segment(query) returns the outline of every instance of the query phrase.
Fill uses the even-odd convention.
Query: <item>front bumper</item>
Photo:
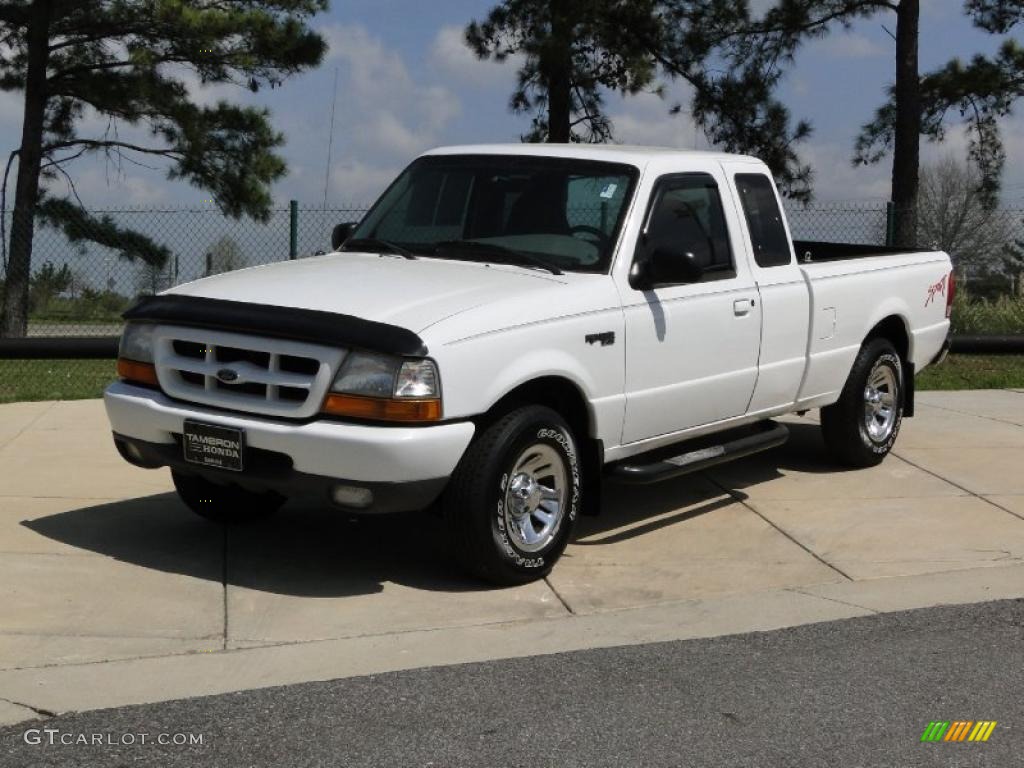
[[[399,482],[378,482],[354,481],[348,478],[327,477],[295,471],[287,455],[259,450],[247,450],[247,471],[240,473],[185,462],[179,437],[173,444],[151,443],[114,433],[114,441],[119,452],[126,461],[142,468],[168,467],[184,474],[197,475],[218,484],[233,484],[257,492],[274,492],[291,499],[297,499],[319,504],[327,502],[337,507],[359,514],[377,514],[417,510],[428,506],[439,497],[448,481],[447,477],[426,480]],[[331,493],[339,485],[355,486],[372,492],[372,504],[356,508],[335,502]]]
[[[132,461],[141,466],[168,466],[222,482],[233,482],[255,489],[275,490],[289,496],[315,495],[321,498],[337,483],[350,483],[375,490],[382,503],[361,511],[394,511],[427,506],[438,496],[473,437],[475,428],[471,421],[419,427],[370,426],[319,420],[296,424],[262,417],[228,413],[175,401],[156,391],[117,381],[103,395],[110,424],[124,456],[131,461],[133,456],[123,450],[126,444],[134,445],[144,459]],[[246,448],[256,458],[242,474],[184,463],[179,442],[186,419],[245,430]]]

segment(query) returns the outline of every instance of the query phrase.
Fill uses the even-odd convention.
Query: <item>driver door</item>
[[[622,443],[633,443],[740,416],[746,412],[757,378],[761,325],[761,313],[757,289],[746,260],[737,259],[732,246],[741,230],[731,195],[723,195],[719,189],[727,189],[724,177],[707,173],[690,173],[662,176],[655,184],[634,259],[645,260],[659,247],[676,254],[692,253],[703,272],[698,282],[662,285],[647,289],[631,287],[624,297],[626,337],[626,410]]]

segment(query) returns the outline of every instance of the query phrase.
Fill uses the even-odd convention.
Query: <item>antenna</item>
[[[335,123],[335,116],[338,88],[338,67],[335,67],[334,74],[334,94],[332,102],[331,116],[329,137],[325,170],[325,179],[323,203],[323,207],[326,211],[329,185]]]

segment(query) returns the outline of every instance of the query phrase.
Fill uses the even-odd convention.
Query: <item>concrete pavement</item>
[[[439,524],[429,514],[354,520],[331,510],[287,507],[275,519],[227,531],[194,517],[173,497],[168,472],[133,469],[116,455],[99,401],[0,405],[0,723],[44,713],[95,708],[431,665],[768,629],[887,611],[1024,596],[1024,392],[919,393],[918,417],[905,421],[895,454],[877,468],[850,472],[828,465],[813,418],[793,418],[791,441],[783,448],[690,478],[642,489],[607,484],[605,515],[582,519],[575,541],[548,580],[516,589],[492,590],[467,581],[449,565]]]

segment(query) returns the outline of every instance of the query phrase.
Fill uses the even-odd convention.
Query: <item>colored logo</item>
[[[227,368],[217,370],[216,377],[221,382],[228,384],[238,381],[239,375],[235,370]]]
[[[961,742],[965,741],[974,742],[984,742],[988,740],[997,725],[997,721],[931,721],[923,731],[920,741],[925,742]]]
[[[935,299],[937,295],[946,296],[946,284],[947,276],[944,275],[941,280],[927,288],[927,297],[925,307],[929,306]]]

